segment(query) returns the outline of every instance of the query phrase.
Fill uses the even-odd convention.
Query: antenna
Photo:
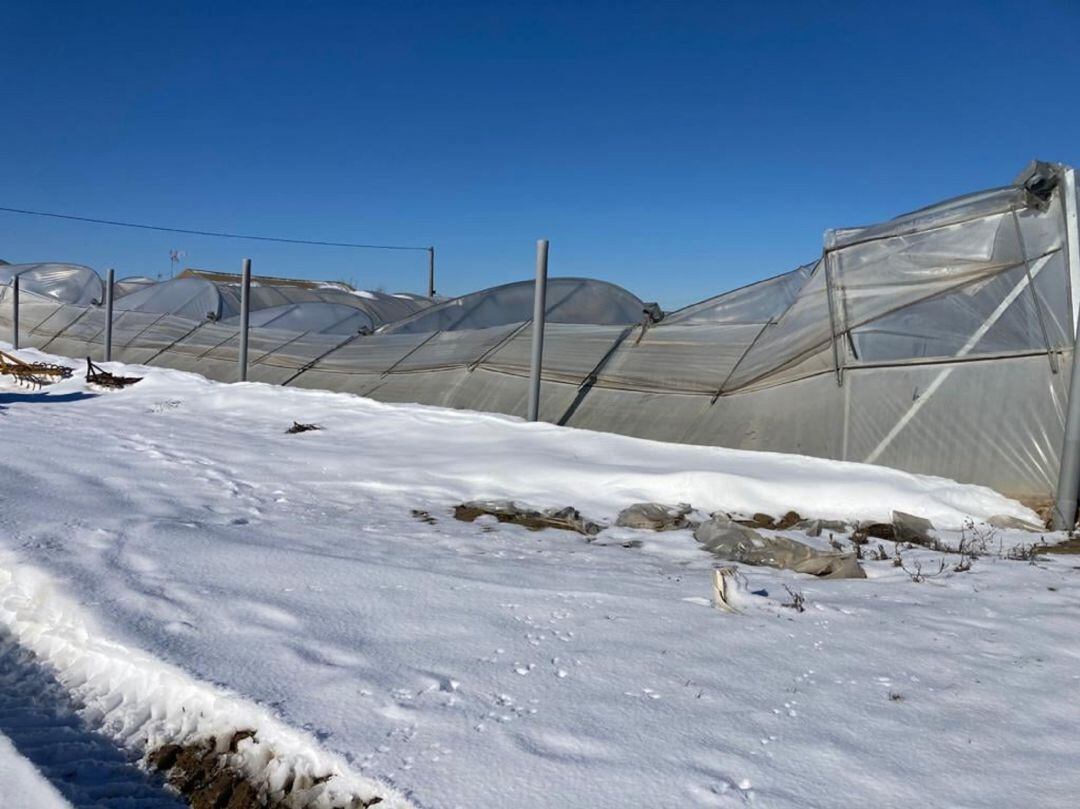
[[[186,256],[186,251],[175,249],[176,248],[170,250],[170,278],[174,277],[176,265]]]

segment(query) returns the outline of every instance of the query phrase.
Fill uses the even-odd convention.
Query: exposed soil
[[[291,427],[284,431],[288,434],[295,434],[310,431],[315,431],[323,429],[321,426],[311,423],[301,423],[294,421]]]
[[[185,803],[162,782],[161,777],[139,766],[115,739],[90,728],[80,716],[84,708],[55,677],[55,672],[17,642],[4,627],[0,627],[0,732],[29,763],[76,809],[122,806],[126,809],[183,809]],[[7,794],[0,785],[0,807],[31,807],[18,795]]]
[[[789,511],[784,514],[776,524],[776,530],[787,530],[792,528],[796,525],[801,522],[803,518],[796,511]]]
[[[778,520],[771,515],[763,513],[755,513],[749,520],[736,520],[738,523],[748,527],[772,530],[788,530],[804,520],[796,511],[788,511]]]
[[[147,757],[147,764],[152,769],[165,774],[167,782],[176,789],[192,809],[299,809],[302,805],[293,802],[285,803],[262,794],[246,777],[229,766],[227,753],[219,751],[217,740],[212,738],[204,742],[190,745],[167,744],[151,752]],[[251,730],[241,730],[234,733],[228,743],[227,752],[236,752],[238,744],[245,739],[254,738],[255,732]],[[376,797],[366,802],[357,798],[334,809],[365,809],[381,802],[382,798]],[[332,777],[328,773],[325,777],[303,784],[302,788],[307,789]],[[290,783],[281,791],[287,796],[292,790],[294,785]]]
[[[482,516],[488,515],[493,516],[500,522],[521,525],[530,530],[537,531],[549,528],[574,531],[590,537],[598,533],[603,527],[584,519],[575,509],[569,507],[559,510],[542,512],[499,504],[466,503],[454,506],[454,517],[460,521],[471,522]]]
[[[1080,535],[1073,535],[1055,544],[1037,544],[1032,549],[1032,554],[1042,554],[1046,553],[1059,554],[1080,554]]]
[[[1051,498],[1024,496],[1019,496],[1014,498],[1024,505],[1036,512],[1043,521],[1043,525],[1049,528],[1051,524],[1054,505],[1054,500]],[[1008,493],[1004,493],[1009,497]]]
[[[411,515],[412,517],[428,525],[433,525],[437,523],[436,518],[426,511],[417,509],[411,509]]]
[[[852,535],[852,540],[859,544],[864,544],[871,538],[893,541],[896,539],[896,532],[894,526],[890,523],[869,523],[860,526]]]

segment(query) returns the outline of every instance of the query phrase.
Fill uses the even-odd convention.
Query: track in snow
[[[166,789],[162,782],[139,768],[123,749],[106,737],[87,729],[79,718],[76,705],[62,687],[31,653],[20,647],[6,631],[0,629],[0,731],[9,738],[20,754],[32,762],[52,785],[77,809],[183,809],[186,805]]]

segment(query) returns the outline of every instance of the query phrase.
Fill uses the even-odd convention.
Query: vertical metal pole
[[[20,277],[16,274],[13,279],[12,288],[12,322],[13,326],[12,337],[12,345],[15,350],[19,350],[19,305]]]
[[[115,273],[113,268],[108,268],[105,293],[106,322],[105,333],[104,361],[111,362],[113,325],[113,313],[114,291]]]
[[[251,260],[245,257],[242,267],[241,296],[241,324],[239,356],[238,360],[239,366],[239,381],[247,381],[248,359],[249,315],[250,303]]]
[[[539,421],[539,401],[546,309],[546,287],[548,264],[548,240],[542,239],[537,241],[536,278],[534,291],[533,334],[531,358],[528,412],[528,421]]]
[[[1064,171],[1063,184],[1063,204],[1062,208],[1066,234],[1065,250],[1070,283],[1070,302],[1074,328],[1080,321],[1080,239],[1074,239],[1078,231],[1077,188],[1074,168],[1069,168]]]
[[[822,267],[824,274],[830,323],[830,330],[835,372],[838,386],[843,386],[843,372],[839,352],[835,307],[833,296],[833,286],[832,275],[830,271],[832,253],[827,248],[823,250]]]
[[[430,246],[427,250],[429,259],[428,276],[428,298],[434,298],[435,294],[435,250],[434,246]]]
[[[1069,390],[1066,408],[1066,417],[1055,505],[1052,516],[1052,527],[1056,530],[1071,530],[1076,522],[1077,499],[1080,494],[1080,340],[1074,339],[1073,354]],[[1065,219],[1065,251],[1068,267],[1069,276],[1074,286],[1072,293],[1075,302],[1077,293],[1075,289],[1076,280],[1080,275],[1080,230],[1077,211],[1078,204],[1074,169],[1066,170],[1061,189]],[[1073,328],[1077,327],[1076,311],[1074,307]],[[1080,337],[1080,328],[1073,337]]]

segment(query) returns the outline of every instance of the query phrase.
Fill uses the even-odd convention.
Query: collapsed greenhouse
[[[1012,185],[960,197],[872,226],[828,231],[820,258],[785,274],[708,299],[669,314],[606,281],[553,277],[548,285],[540,418],[553,423],[661,440],[862,461],[977,483],[1032,501],[1050,499],[1058,488],[1080,294],[1076,188],[1072,170],[1058,164],[1032,163]],[[249,380],[349,392],[389,402],[415,402],[524,416],[528,391],[533,283],[523,281],[448,300],[269,284],[252,287]],[[236,380],[240,324],[237,286],[197,276],[156,283],[137,278],[116,293],[112,357],[125,362],[184,369],[226,382]],[[93,270],[72,264],[0,265],[0,336],[13,334],[13,278],[20,277],[18,341],[60,355],[101,358],[106,327],[102,280]]]

